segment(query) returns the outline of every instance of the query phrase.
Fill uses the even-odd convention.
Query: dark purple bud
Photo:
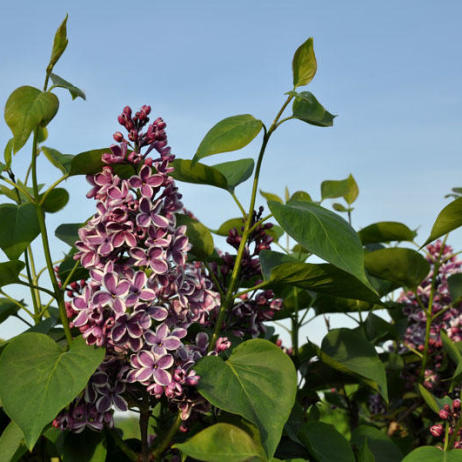
[[[122,142],[124,138],[122,133],[120,132],[115,132],[113,135],[114,140],[117,142]]]

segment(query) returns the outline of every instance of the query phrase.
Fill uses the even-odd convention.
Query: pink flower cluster
[[[58,427],[66,419],[66,428],[80,430],[89,413],[93,413],[89,426],[95,428],[108,421],[107,415],[113,404],[120,410],[127,410],[123,395],[126,387],[141,387],[156,398],[165,396],[181,408],[183,417],[187,418],[193,404],[188,397],[188,388],[197,384],[199,378],[191,367],[207,352],[203,347],[205,334],[200,334],[195,342],[186,342],[188,328],[192,323],[207,324],[210,314],[219,307],[220,299],[199,263],[187,263],[189,245],[185,226],[177,226],[175,214],[182,210],[181,197],[170,174],[173,170],[170,164],[174,157],[166,145],[165,124],[159,117],[142,132],[149,120],[150,106],[144,106],[132,117],[131,108],[125,107],[118,121],[127,128],[132,145],[118,131],[113,138],[120,143],[112,146],[101,158],[106,164],[98,174],[86,177],[93,187],[86,197],[95,199],[97,212],[79,231],[80,240],[75,244],[78,250],[74,257],[89,271],[90,278],[84,286],[73,285],[73,300],[67,303],[67,310],[72,326],[79,329],[88,344],[106,347],[107,355],[106,362],[121,366],[111,382],[103,364],[93,376],[83,396],[57,419]],[[122,164],[133,169],[133,174],[127,178],[116,175],[114,164]],[[161,155],[158,159],[145,158],[154,149]],[[226,341],[221,340],[216,348],[222,348]],[[144,154],[140,153],[143,147],[148,148]]]
[[[431,271],[417,289],[417,293],[423,305],[428,306],[432,282],[436,277],[436,288],[432,304],[432,315],[436,316],[431,324],[429,344],[429,361],[428,366],[424,373],[425,378],[424,385],[438,395],[444,395],[450,383],[441,381],[440,371],[443,366],[443,351],[440,333],[443,329],[450,339],[456,342],[462,341],[462,303],[450,306],[452,301],[448,285],[448,277],[462,271],[462,261],[458,260],[450,246],[443,247],[440,240],[434,244],[427,246],[427,259],[431,265]],[[401,294],[398,300],[403,306],[403,313],[408,317],[408,324],[403,339],[403,349],[413,348],[418,351],[423,351],[425,340],[426,316],[412,291]],[[408,382],[410,386],[417,380],[418,372],[409,370]],[[434,274],[434,267],[438,259],[442,260],[437,274]]]

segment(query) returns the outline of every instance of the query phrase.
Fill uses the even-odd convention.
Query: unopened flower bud
[[[444,410],[446,409],[442,409],[439,411],[439,415],[441,419],[446,420],[448,419],[449,415],[448,411]]]
[[[455,399],[452,404],[454,410],[456,409],[460,409],[461,405],[461,403],[460,399]]]
[[[435,437],[439,437],[442,435],[443,431],[443,427],[441,424],[437,424],[430,427],[430,433]]]
[[[123,134],[120,132],[115,132],[113,135],[113,139],[117,142],[122,142],[124,138],[123,139]]]

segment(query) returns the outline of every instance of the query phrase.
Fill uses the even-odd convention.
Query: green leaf
[[[424,387],[420,384],[418,384],[418,387],[420,394],[430,409],[438,415],[441,408],[439,405],[435,397],[435,396]]]
[[[438,238],[456,229],[462,225],[462,198],[458,198],[452,202],[447,205],[438,215],[436,220],[432,228],[430,235],[422,247],[428,244]]]
[[[214,169],[219,171],[227,180],[228,188],[227,188],[231,193],[234,192],[235,187],[244,182],[250,177],[253,171],[254,167],[254,160],[250,158],[247,158],[213,165]]]
[[[256,425],[260,432],[262,443],[268,458],[272,457],[281,437],[283,427],[288,418],[295,401],[297,382],[296,372],[292,362],[279,348],[267,340],[254,339],[243,342],[235,348],[227,361],[223,361],[220,357],[210,356],[204,358],[197,363],[194,368],[201,378],[198,388],[200,393],[215,406],[228,412],[240,415]]]
[[[462,462],[462,451],[458,450],[452,450],[444,452],[440,449],[435,447],[429,446],[423,446],[414,450],[401,460],[404,462]]]
[[[223,236],[228,236],[230,230],[232,229],[236,229],[238,233],[238,234],[242,234],[242,231],[244,227],[244,221],[242,217],[238,217],[240,218],[233,218],[228,220],[221,224],[217,231],[216,230],[212,231],[216,234]]]
[[[294,202],[285,205],[269,200],[268,205],[275,218],[286,232],[309,251],[341,269],[353,275],[370,288],[364,269],[363,251],[361,241],[351,226],[340,216],[314,203],[302,202]]]
[[[67,22],[68,16],[66,13],[66,16],[61,24],[58,28],[55,34],[51,55],[49,63],[47,67],[47,72],[50,72],[65,50],[67,46],[68,42],[67,35]]]
[[[58,226],[55,231],[55,235],[56,237],[70,246],[73,247],[76,241],[80,239],[78,234],[78,230],[83,226],[81,223],[70,223],[64,224]]]
[[[378,296],[369,288],[363,284],[355,277],[329,264],[312,264],[300,262],[290,256],[276,252],[270,251],[262,251],[260,254],[260,260],[262,268],[262,272],[265,279],[277,284],[290,284],[302,288],[311,290],[317,292],[349,298],[354,298],[375,303],[380,303]]]
[[[313,47],[313,38],[310,37],[297,49],[294,55],[292,63],[293,77],[293,84],[295,88],[309,84],[315,76],[317,69],[317,64]]]
[[[76,87],[61,77],[51,72],[50,76],[54,86],[66,89],[70,92],[72,98],[74,101],[77,97],[81,97],[84,101],[86,98],[85,93],[80,89]]]
[[[44,211],[50,213],[55,213],[64,208],[68,202],[69,198],[69,194],[66,189],[62,188],[55,188],[48,194],[42,206]],[[40,197],[41,198],[43,197],[43,193]]]
[[[64,174],[68,174],[70,172],[72,160],[75,156],[68,154],[63,154],[56,150],[48,147],[42,146],[41,149],[49,161]]]
[[[382,462],[401,461],[402,457],[401,451],[391,439],[383,432],[374,427],[365,425],[361,425],[352,432],[351,443],[355,444],[358,447],[362,447],[367,442],[368,448],[375,458],[375,462]]]
[[[307,192],[303,191],[295,191],[297,192],[293,193],[288,202],[312,202],[312,198],[311,197]]]
[[[197,184],[204,184],[218,187],[223,189],[228,190],[228,183],[224,175],[214,168],[198,162],[193,164],[192,160],[182,159],[175,159],[173,162],[174,171],[170,173],[173,178],[180,181]]]
[[[16,259],[24,252],[27,247],[38,235],[40,231],[36,210],[34,204],[29,203],[18,206],[13,204],[0,204],[0,215],[2,219],[0,222],[0,247],[10,259]]]
[[[262,450],[249,435],[249,434],[240,428],[227,423],[217,423],[201,431],[183,443],[177,443],[172,447],[180,450],[183,454],[198,460],[214,462],[218,461],[229,462],[243,462],[255,457],[259,460],[264,460],[261,456]]]
[[[375,243],[385,243],[393,241],[413,241],[417,233],[401,223],[390,221],[380,222],[374,223],[360,230],[358,234],[361,240],[364,245]]]
[[[220,153],[238,150],[244,147],[252,141],[259,133],[263,126],[261,121],[248,114],[229,117],[222,120],[209,130],[200,144],[198,149],[192,160],[193,164],[202,158],[215,154]]]
[[[341,180],[326,180],[321,183],[321,194],[322,200],[330,198],[336,198],[343,197],[350,206],[356,199],[359,193],[359,189],[354,177],[350,174],[347,179]]]
[[[38,129],[37,138],[37,142],[40,143],[44,142],[48,137],[48,131],[46,127],[39,127]]]
[[[283,204],[284,202],[278,195],[260,190],[261,191],[259,191],[262,196],[263,197],[268,201],[272,201],[277,202]]]
[[[313,304],[317,315],[328,313],[345,313],[363,311],[368,311],[380,309],[383,309],[383,305],[376,304],[356,299],[337,297],[326,294],[318,294]]]
[[[74,248],[65,256],[63,261],[59,266],[58,273],[59,279],[63,282],[65,281],[74,267],[76,263],[76,261],[73,257],[77,249]],[[88,270],[80,265],[79,262],[77,269],[73,273],[69,282],[70,283],[81,280],[85,280],[88,278],[89,274]]]
[[[102,149],[99,149],[87,151],[80,153],[76,155],[71,159],[69,173],[70,176],[77,175],[93,175],[101,171],[106,164],[101,160],[103,154],[110,151],[107,147]]]
[[[428,274],[430,270],[430,266],[427,260],[419,253],[413,249],[403,248],[385,248],[366,253],[364,257],[365,266],[368,272],[372,275],[398,284],[411,289],[416,289],[417,287]]]
[[[17,282],[19,280],[18,276],[20,272],[25,266],[24,262],[17,260],[11,260],[7,262],[0,263],[0,287]]]
[[[39,126],[46,126],[53,118],[58,110],[59,102],[57,98],[53,93],[43,92],[36,88],[29,86],[22,86],[13,91],[6,103],[4,114],[5,120],[14,135],[13,148],[14,154],[21,149],[27,141],[32,131]]]
[[[346,213],[344,212],[352,211],[340,203],[333,203],[332,205],[333,209],[339,212]]]
[[[454,273],[456,274],[451,274],[447,279],[450,294],[452,301],[453,304],[457,303],[460,300],[462,300],[462,273]]]
[[[31,450],[39,437],[44,426],[51,422],[61,410],[75,398],[85,387],[90,377],[103,359],[105,352],[103,348],[88,347],[82,337],[75,338],[69,350],[65,351],[46,335],[35,333],[25,333],[10,341],[0,357],[0,396],[5,412],[23,431],[25,438],[26,446]]]
[[[364,382],[379,392],[386,401],[388,401],[387,384],[385,368],[383,364],[380,360],[374,348],[359,332],[344,328],[330,330],[327,335],[323,338],[319,356],[322,361],[331,367],[344,373],[356,375],[363,379]]]
[[[5,428],[0,436],[0,452],[3,462],[8,462],[12,460],[14,455],[21,445],[23,441],[24,436],[20,428],[11,420],[7,427]]]
[[[7,318],[11,316],[16,314],[20,307],[15,303],[6,298],[0,298],[0,323],[4,322]]]
[[[294,117],[309,124],[321,127],[329,127],[333,126],[333,121],[336,116],[328,112],[319,102],[311,92],[303,92],[299,93],[293,92],[289,92],[289,94],[295,97],[292,109]]]
[[[314,457],[317,462],[355,462],[355,458],[353,452],[345,438],[337,431],[333,425],[328,424],[321,422],[307,422],[301,429],[297,435],[301,442],[305,445],[309,452]]]
[[[62,438],[63,440],[63,449],[62,453],[63,462],[105,462],[106,458],[106,449],[104,446],[105,442],[103,438],[104,433],[86,430],[81,433],[66,432]]]
[[[363,444],[360,449],[358,456],[358,462],[375,462],[375,458],[373,453],[370,450],[368,446],[367,439],[366,437]]]
[[[14,138],[11,138],[7,143],[5,147],[4,152],[5,168],[9,168],[11,167],[12,157],[13,150]]]
[[[198,221],[184,214],[176,213],[177,226],[186,225],[187,227],[186,234],[192,246],[191,252],[197,257],[202,259],[206,259],[212,255],[214,251],[214,245],[213,238],[208,228]]]

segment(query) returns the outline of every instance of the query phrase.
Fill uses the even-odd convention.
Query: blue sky
[[[118,129],[116,119],[123,106],[152,105],[154,115],[162,116],[168,124],[169,143],[178,157],[190,158],[208,129],[224,117],[248,112],[269,123],[283,102],[283,92],[290,90],[292,53],[308,37],[313,35],[319,71],[309,88],[328,110],[338,115],[333,128],[316,128],[294,120],[281,127],[272,139],[263,165],[261,189],[282,194],[286,184],[291,191],[304,189],[318,199],[321,180],[342,179],[352,172],[361,188],[352,223],[358,228],[380,220],[397,220],[419,230],[418,242],[424,241],[439,210],[448,202],[443,196],[454,186],[462,186],[460,163],[462,140],[462,27],[462,3],[455,1],[322,2],[295,0],[263,1],[139,1],[135,5],[120,1],[105,2],[83,1],[4,2],[0,8],[0,101],[2,106],[15,87],[26,84],[41,87],[54,32],[67,12],[69,45],[55,72],[86,91],[87,101],[73,100],[63,91],[57,90],[61,105],[59,114],[49,125],[50,136],[45,145],[73,154],[112,143],[112,133]],[[211,228],[239,213],[224,191],[198,186],[182,185],[185,205]],[[93,211],[94,203],[83,197],[89,186],[82,177],[66,183],[73,197],[66,210],[48,220],[51,231],[60,223],[84,221]],[[257,155],[258,139],[241,152],[209,157],[210,163]],[[30,153],[26,148],[15,157],[17,171],[22,172]],[[43,163],[40,178],[48,182],[58,177],[58,173]],[[11,134],[4,122],[0,126],[0,141],[5,145]],[[10,323],[0,327],[0,337],[10,335],[18,326]],[[449,242],[462,249],[462,233],[455,232]],[[246,204],[250,189],[247,183],[237,192]],[[54,252],[57,259],[66,247],[55,243]]]

